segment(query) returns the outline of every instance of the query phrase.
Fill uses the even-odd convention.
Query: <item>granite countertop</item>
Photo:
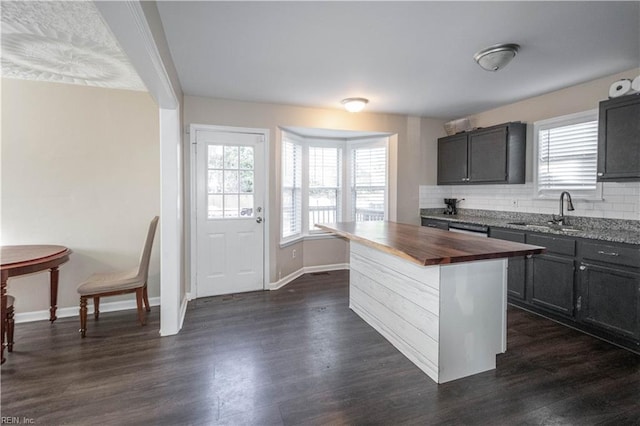
[[[553,234],[606,241],[640,245],[640,221],[632,220],[605,219],[574,216],[566,216],[570,227],[575,229],[566,230],[519,225],[515,223],[524,223],[543,226],[548,226],[547,222],[551,219],[550,215],[526,213],[480,210],[467,210],[459,209],[458,215],[444,215],[442,209],[421,209],[421,217],[456,222],[461,222],[533,232]]]
[[[475,261],[477,260],[503,258],[540,253],[544,251],[544,247],[496,239],[490,239],[414,225],[391,222],[379,222],[346,222],[315,225],[320,228],[384,252],[392,254],[423,266]]]

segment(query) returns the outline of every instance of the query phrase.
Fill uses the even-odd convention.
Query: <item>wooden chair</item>
[[[146,240],[138,267],[128,270],[109,273],[102,273],[94,274],[78,286],[77,290],[80,295],[80,332],[82,337],[86,337],[87,319],[87,298],[93,298],[95,320],[99,320],[99,306],[100,298],[136,292],[138,317],[142,326],[146,324],[146,312],[150,312],[147,290],[147,282],[150,258],[154,237],[159,219],[156,215],[150,223]]]
[[[14,305],[15,299],[13,296],[7,295],[7,309],[6,314],[4,320],[6,323],[5,325],[6,337],[5,341],[7,346],[8,352],[13,352],[14,336]]]

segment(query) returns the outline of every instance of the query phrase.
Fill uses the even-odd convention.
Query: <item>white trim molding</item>
[[[106,302],[100,303],[100,313],[113,312],[127,310],[136,310],[137,307],[135,299],[122,301]],[[50,316],[49,308],[48,310],[34,311],[15,314],[15,323],[24,323],[45,320],[49,320]],[[59,318],[75,317],[79,316],[79,307],[58,308],[55,315]],[[149,299],[150,306],[160,306],[160,297],[154,297]],[[88,314],[92,314],[94,310],[93,304],[88,304]],[[134,319],[138,319],[136,315]]]
[[[291,282],[305,274],[311,273],[324,272],[349,269],[349,263],[342,263],[340,264],[321,265],[304,267],[298,270],[293,272],[277,281],[269,284],[269,290],[276,290],[280,289]]]

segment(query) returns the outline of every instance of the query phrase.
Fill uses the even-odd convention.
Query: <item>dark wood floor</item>
[[[342,271],[318,275],[306,275],[280,290],[202,299],[190,303],[184,327],[178,336],[159,338],[158,308],[153,310],[148,327],[137,326],[135,311],[105,313],[97,324],[90,318],[87,339],[79,339],[77,318],[60,319],[53,325],[43,322],[16,325],[16,348],[2,367],[2,415],[33,419],[37,425],[113,425],[195,425],[422,424],[508,424],[609,424],[613,425],[640,424],[640,357],[631,353],[523,311],[509,309],[508,352],[499,356],[496,370],[438,386],[348,309],[347,273]]]

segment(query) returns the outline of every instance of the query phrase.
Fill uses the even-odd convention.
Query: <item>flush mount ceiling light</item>
[[[516,55],[520,47],[518,44],[500,44],[491,46],[478,52],[474,55],[474,60],[484,69],[488,71],[497,71],[505,67]]]
[[[359,112],[364,109],[365,105],[369,102],[367,98],[346,98],[341,101],[342,104],[348,112]]]

